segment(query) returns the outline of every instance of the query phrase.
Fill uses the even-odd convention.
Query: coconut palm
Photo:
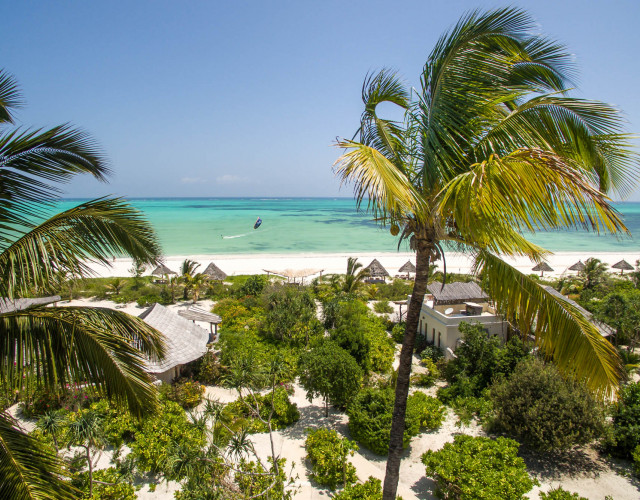
[[[527,256],[539,263],[548,252],[528,241],[521,232],[555,228],[582,228],[621,234],[627,230],[604,192],[629,193],[629,173],[638,170],[638,159],[621,130],[621,119],[616,110],[606,104],[568,97],[566,89],[573,71],[568,54],[560,44],[532,32],[535,24],[528,14],[517,8],[468,13],[437,42],[422,72],[419,88],[410,92],[394,74],[387,70],[367,76],[362,89],[364,109],[355,140],[339,140],[338,145],[346,150],[337,163],[336,172],[343,182],[354,182],[357,204],[367,200],[367,206],[377,220],[387,225],[416,252],[417,269],[407,319],[398,375],[389,456],[383,494],[385,499],[395,499],[413,347],[431,263],[444,259],[444,247],[473,252],[476,272],[482,271],[490,293],[502,312],[524,332],[533,331],[541,351],[567,375],[586,379],[592,390],[611,395],[624,372],[614,348],[601,337],[596,328],[577,311],[504,262],[498,255]],[[403,123],[379,117],[380,103],[398,105],[405,115]]]
[[[356,293],[363,283],[365,278],[367,278],[370,274],[368,269],[360,269],[363,265],[357,261],[357,258],[349,257],[347,264],[347,271],[343,282],[342,283],[342,291],[348,293]]]
[[[16,81],[4,71],[0,72],[0,296],[11,300],[27,295],[31,290],[48,291],[58,272],[65,272],[74,279],[90,274],[90,263],[109,265],[113,254],[125,254],[146,263],[154,263],[160,252],[153,229],[139,212],[120,199],[103,198],[82,203],[71,209],[52,215],[59,191],[55,184],[66,181],[77,174],[86,173],[104,181],[109,171],[94,142],[84,133],[65,125],[46,130],[10,129],[14,109],[20,98]],[[156,358],[163,355],[164,347],[160,334],[138,319],[110,309],[73,307],[33,307],[0,314],[0,378],[11,390],[21,390],[27,384],[44,386],[54,391],[72,383],[90,384],[104,396],[125,402],[136,415],[154,411],[158,396],[145,369],[145,357]],[[0,498],[68,498],[74,496],[73,487],[60,479],[65,473],[57,456],[42,447],[39,441],[25,434],[7,412],[0,412]]]
[[[118,296],[119,294],[125,286],[127,282],[127,280],[120,278],[116,277],[106,284],[105,288],[110,291],[115,295]]]
[[[583,270],[579,271],[578,276],[583,280],[583,288],[588,289],[594,288],[605,280],[607,272],[607,264],[602,262],[596,258],[588,258],[584,264],[585,266]]]
[[[190,274],[185,275],[186,285],[185,290],[191,291],[193,304],[197,303],[198,300],[203,289],[205,289],[208,283],[207,280],[207,276],[202,273],[198,273],[193,276],[189,275]]]

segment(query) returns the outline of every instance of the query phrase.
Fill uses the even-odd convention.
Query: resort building
[[[428,286],[428,291],[422,306],[418,328],[418,335],[425,337],[428,342],[442,349],[447,357],[451,357],[462,335],[459,330],[459,325],[463,322],[479,324],[484,328],[488,335],[496,335],[506,341],[507,324],[489,303],[489,298],[476,283],[471,282],[467,283],[457,282],[448,284],[434,283]]]

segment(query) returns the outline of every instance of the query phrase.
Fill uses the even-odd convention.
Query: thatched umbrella
[[[614,268],[612,269],[620,269],[621,271],[621,275],[623,274],[624,270],[634,270],[633,266],[631,265],[623,259],[610,267]]]
[[[568,268],[570,270],[579,272],[584,270],[586,266],[585,265],[580,259],[579,261],[574,264]]]
[[[212,262],[211,262],[203,272],[206,277],[210,279],[222,281],[222,280],[226,279],[227,275],[217,266]]]
[[[533,271],[540,271],[541,273],[540,277],[543,277],[545,271],[549,272],[553,272],[554,270],[545,262],[543,262],[539,264],[532,268]]]
[[[376,258],[365,268],[369,270],[369,276],[372,278],[381,278],[384,280],[386,277],[390,276],[386,269],[385,269]]]
[[[151,274],[159,277],[166,276],[172,274],[177,274],[177,273],[171,270],[166,266],[164,264],[160,264],[157,268],[153,270]]]
[[[416,267],[409,261],[408,261],[397,271],[400,273],[407,273],[407,277],[411,274],[409,273],[415,273],[416,271]]]

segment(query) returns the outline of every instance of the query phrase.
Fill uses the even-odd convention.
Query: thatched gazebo
[[[570,271],[574,271],[578,272],[583,271],[586,267],[584,263],[580,260],[568,268]]]
[[[297,279],[301,279],[300,283],[303,284],[305,278],[319,274],[321,277],[324,270],[325,269],[305,268],[298,270],[291,269],[279,270],[271,270],[263,269],[267,274],[267,276],[274,275],[286,278],[288,283],[297,283]]]
[[[209,279],[221,281],[226,279],[227,275],[217,266],[212,262],[211,262],[203,272],[203,274]]]
[[[533,271],[539,271],[541,272],[540,276],[543,277],[545,271],[548,272],[553,272],[554,270],[545,262],[543,262],[539,264],[532,268]]]
[[[163,276],[167,276],[171,274],[177,274],[177,273],[171,270],[166,266],[164,264],[160,264],[157,268],[152,271],[152,275],[161,277]]]
[[[634,270],[634,267],[623,259],[610,267],[612,267],[612,269],[620,269],[621,273],[620,272],[621,276],[623,274],[625,270],[632,271]]]
[[[400,273],[406,273],[407,277],[410,277],[411,272],[412,273],[416,274],[416,267],[411,261],[407,261],[398,271]]]
[[[384,282],[386,277],[390,276],[386,269],[385,269],[376,258],[365,268],[369,271],[369,277],[368,282],[377,282],[381,281]]]

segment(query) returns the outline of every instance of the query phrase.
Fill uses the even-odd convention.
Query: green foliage
[[[428,388],[433,386],[435,382],[440,376],[440,372],[435,363],[429,358],[424,358],[421,363],[426,367],[427,371],[426,373],[418,373],[414,374],[411,378],[411,382],[416,385],[420,387]]]
[[[328,404],[344,407],[352,400],[360,389],[363,377],[362,370],[353,357],[346,351],[333,342],[329,341],[324,341],[309,351],[302,354],[299,360],[299,367],[300,383],[307,392],[307,397],[310,401],[317,396],[323,396],[328,409]]]
[[[288,479],[285,473],[286,458],[278,459],[278,469],[274,465],[273,460],[270,456],[268,459],[270,464],[269,471],[266,471],[262,465],[258,463],[241,459],[238,467],[241,473],[235,475],[235,482],[245,498],[255,498],[269,500],[290,500],[293,494],[291,490],[285,490],[285,487],[288,483]],[[272,473],[266,476],[266,472]]]
[[[546,493],[544,492],[540,492],[540,499],[543,500],[589,500],[585,497],[581,497],[578,493],[572,493],[565,490],[561,486],[550,490]]]
[[[335,313],[335,329],[330,332],[331,339],[351,354],[366,373],[371,371],[386,373],[391,369],[395,347],[393,341],[387,335],[384,324],[381,319],[372,314],[363,302],[356,300],[342,301],[337,305]]]
[[[395,279],[390,283],[381,283],[376,285],[378,290],[376,295],[378,299],[391,300],[405,300],[412,292],[413,282],[409,280]]]
[[[225,329],[231,329],[239,323],[246,320],[252,316],[252,314],[249,308],[245,307],[240,300],[233,298],[226,298],[218,301],[211,311],[220,316]]]
[[[293,345],[303,345],[308,346],[310,339],[322,336],[324,332],[321,324],[316,315],[316,305],[313,297],[309,291],[288,286],[281,286],[272,291],[266,299],[266,306],[267,312],[262,328],[262,332],[266,337],[279,341],[284,341]]]
[[[206,353],[198,360],[194,363],[194,376],[203,383],[213,385],[220,384],[228,374],[228,367],[223,366],[215,353],[213,348],[209,346]]]
[[[40,387],[26,400],[21,403],[22,410],[25,417],[30,418],[38,417],[50,411],[61,409],[69,411],[76,411],[83,408],[87,408],[97,397],[95,393],[89,389],[75,386],[68,386],[59,390],[55,390],[45,387]]]
[[[205,446],[205,437],[202,429],[190,423],[185,412],[181,406],[171,401],[164,401],[160,407],[158,414],[145,418],[140,429],[135,435],[135,440],[130,443],[131,455],[140,469],[150,471],[155,473],[160,472],[164,473],[167,479],[180,479],[180,477],[175,477],[168,466],[167,461],[173,449],[178,448],[196,453]]]
[[[622,387],[618,401],[613,405],[611,413],[613,425],[613,434],[611,442],[607,444],[608,451],[617,456],[625,458],[631,458],[634,451],[640,444],[640,383],[636,382]]]
[[[443,350],[439,347],[432,345],[426,345],[420,352],[420,356],[423,363],[427,358],[436,363],[440,360],[444,358],[444,354]]]
[[[393,326],[391,333],[391,336],[394,341],[399,344],[402,344],[404,337],[406,327],[406,323],[404,322],[399,322]]]
[[[203,395],[205,391],[205,387],[198,382],[188,379],[181,379],[169,384],[162,384],[160,387],[160,392],[167,400],[175,402],[185,409],[193,408],[199,405],[203,399]]]
[[[240,287],[237,294],[239,296],[254,296],[256,297],[260,295],[266,286],[268,282],[267,277],[263,275],[250,275],[244,282]]]
[[[447,443],[438,451],[428,451],[422,455],[422,461],[426,467],[426,475],[435,479],[437,486],[437,493],[443,498],[466,500],[477,499],[496,499],[509,500],[524,499],[526,494],[535,484],[528,475],[524,461],[517,455],[519,444],[513,440],[500,437],[495,440],[484,437],[473,437],[465,435],[456,435],[453,443]]]
[[[361,390],[347,408],[347,413],[349,417],[349,428],[353,437],[373,452],[382,455],[388,453],[392,416],[395,398],[394,390],[390,387],[383,388],[368,388]],[[445,409],[433,398],[429,397],[422,393],[418,392],[408,398],[404,432],[403,437],[403,446],[407,446],[413,436],[417,435],[422,427],[432,429],[439,427],[444,417]]]
[[[632,454],[633,465],[635,474],[640,477],[640,445],[637,445]]]
[[[319,484],[327,486],[333,489],[339,486],[344,487],[357,481],[356,469],[348,460],[348,456],[353,456],[358,447],[355,442],[339,436],[335,430],[323,429],[318,429],[309,432],[305,442],[306,456],[312,466],[312,472],[311,477]]]
[[[376,313],[383,314],[389,314],[394,312],[394,310],[387,300],[380,300],[375,303],[373,308]]]
[[[460,396],[456,397],[450,402],[450,406],[453,408],[454,412],[458,418],[456,425],[460,426],[469,425],[474,417],[478,419],[480,422],[484,422],[492,415],[493,409],[493,405],[490,399],[483,394],[483,396],[477,397],[470,396],[464,397]],[[488,390],[482,392],[488,393]]]
[[[365,483],[358,483],[351,485],[349,485],[333,497],[334,500],[382,500],[382,489],[380,480],[372,476],[371,475]]]
[[[604,322],[616,330],[616,343],[632,346],[637,345],[640,340],[640,290],[636,289],[623,290],[625,291],[620,290],[607,294],[602,300],[598,302],[595,311],[595,317],[599,320]]]
[[[601,404],[597,402],[583,384],[564,379],[553,364],[545,364],[536,358],[521,362],[509,379],[500,380],[491,387],[490,396],[495,412],[495,424],[506,433],[533,448],[543,450],[565,450],[577,444],[585,444],[600,436],[604,429],[604,412]]]
[[[107,400],[102,400],[91,404],[90,409],[102,416],[103,430],[106,440],[113,446],[117,448],[124,443],[128,443],[135,438],[136,433],[140,430],[142,423],[141,421],[133,417],[127,409],[112,403]]]
[[[136,302],[138,306],[143,307],[147,307],[157,303],[164,304],[168,302],[162,298],[162,294],[159,295],[153,294],[150,295],[144,295],[138,298]]]
[[[81,473],[79,479],[85,486],[83,489],[85,494],[85,498],[92,500],[135,500],[137,497],[136,492],[136,488],[122,476],[116,468],[110,466],[110,468],[98,470],[93,473],[94,486],[92,495],[88,497],[88,473]]]
[[[224,409],[224,413],[232,421],[243,420],[245,425],[250,433],[259,433],[269,431],[266,422],[271,414],[271,425],[273,430],[284,428],[298,421],[301,417],[296,404],[290,402],[289,395],[284,387],[277,387],[275,391],[271,391],[263,395],[257,394],[244,396],[231,403],[227,404]]]

